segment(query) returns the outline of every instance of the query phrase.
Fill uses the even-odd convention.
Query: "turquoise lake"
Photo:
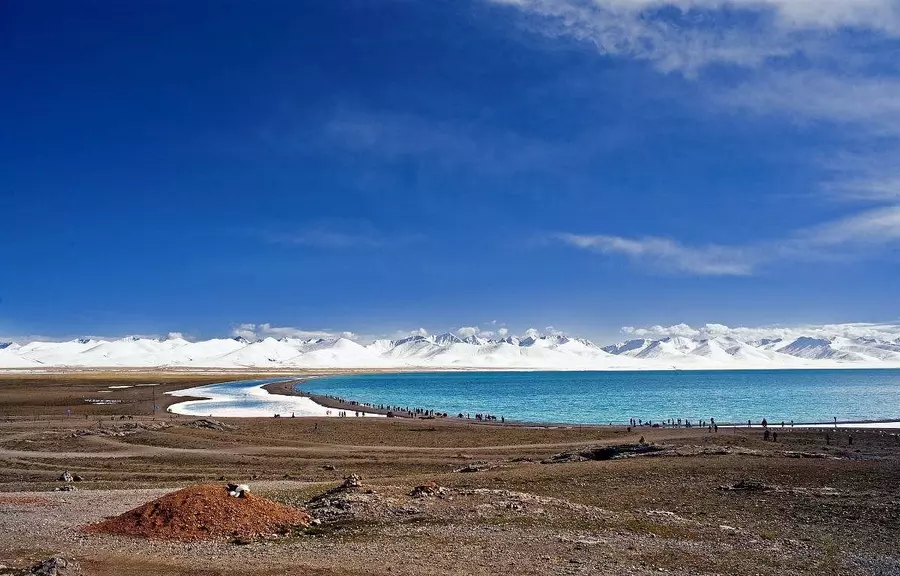
[[[318,394],[328,394],[362,402],[434,409],[455,415],[459,413],[488,413],[514,420],[568,423],[625,423],[630,418],[655,421],[673,418],[696,420],[714,418],[720,423],[753,420],[812,422],[879,420],[900,420],[900,370],[749,370],[745,371],[575,372],[457,372],[382,374],[327,377],[303,382],[298,389]]]

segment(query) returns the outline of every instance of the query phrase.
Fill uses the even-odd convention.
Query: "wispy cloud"
[[[269,235],[269,239],[276,243],[289,244],[301,246],[327,248],[339,248],[360,247],[379,248],[384,246],[387,242],[383,237],[376,235],[355,234],[331,230],[318,229],[316,230],[308,230],[295,233],[277,234]]]
[[[627,326],[622,328],[622,333],[629,337],[654,339],[678,336],[692,338],[732,337],[744,341],[750,341],[766,339],[788,339],[802,336],[828,338],[835,337],[858,338],[872,338],[888,340],[900,337],[900,323],[856,323],[821,325],[742,327],[730,327],[725,325],[712,323],[694,327],[684,323],[670,326],[657,325],[640,328]]]
[[[721,246],[688,247],[672,239],[650,237],[634,239],[607,235],[583,235],[563,233],[554,236],[559,240],[571,246],[604,254],[619,254],[640,262],[660,271],[717,276],[740,276],[752,274],[756,260],[744,249]]]
[[[574,247],[608,255],[621,255],[655,271],[713,276],[743,276],[775,262],[805,259],[873,257],[900,240],[900,171],[895,160],[900,154],[900,65],[891,55],[900,51],[900,2],[894,0],[628,0],[488,0],[513,9],[519,24],[543,36],[575,40],[596,50],[602,56],[646,61],[663,73],[678,73],[695,80],[718,111],[790,121],[798,130],[830,128],[832,152],[812,160],[821,163],[823,197],[865,204],[834,220],[791,232],[780,238],[765,238],[743,245],[716,244],[694,245],[655,234],[627,237],[604,234],[556,234],[554,238]],[[731,67],[736,73],[725,77],[708,73],[714,65]]]
[[[269,323],[256,324],[252,322],[236,325],[231,332],[231,336],[240,337],[253,341],[270,337],[275,338],[322,339],[345,338],[353,340],[359,339],[355,333],[348,331],[341,332],[329,330],[307,330],[294,327],[276,326]]]
[[[571,38],[594,46],[600,53],[649,61],[660,70],[667,72],[677,71],[692,75],[712,63],[755,67],[774,59],[783,59],[801,53],[807,56],[819,57],[825,36],[848,27],[875,31],[889,37],[900,35],[900,10],[895,0],[818,0],[814,2],[802,0],[490,0],[494,3],[513,7],[530,18],[520,22],[525,26],[547,36]],[[736,13],[745,18],[735,20]]]
[[[573,161],[573,147],[568,143],[555,143],[513,132],[498,129],[473,121],[456,122],[396,112],[338,107],[323,127],[326,142],[354,152],[362,152],[376,157],[381,161],[399,161],[406,160],[427,161],[448,170],[462,167],[489,175],[529,172],[546,167],[557,166]]]
[[[366,249],[376,249],[413,243],[421,240],[425,237],[419,233],[394,233],[390,234],[383,232],[368,222],[351,220],[334,220],[309,223],[299,226],[297,230],[289,232],[276,232],[268,231],[260,233],[266,241],[273,243],[313,248],[332,249],[347,249],[351,248]]]
[[[628,238],[617,236],[562,233],[551,235],[554,239],[577,248],[608,255],[622,255],[655,273],[673,273],[703,276],[744,276],[753,274],[763,266],[786,261],[849,259],[854,260],[872,257],[879,254],[879,250],[900,244],[900,206],[889,206],[865,211],[816,226],[799,230],[784,238],[767,240],[745,245],[715,245],[689,246],[673,239],[656,237]]]
[[[837,74],[821,71],[771,71],[719,93],[716,98],[720,105],[748,110],[756,114],[787,116],[802,123],[825,122],[854,127],[857,131],[844,136],[852,136],[860,133],[866,137],[900,137],[900,76],[872,76]]]

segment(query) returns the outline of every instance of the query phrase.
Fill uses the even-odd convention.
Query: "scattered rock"
[[[73,477],[71,473],[69,471],[65,471],[57,478],[57,482],[58,481],[69,483],[73,482]]]
[[[545,464],[586,461],[590,460],[601,461],[639,456],[662,452],[667,448],[651,444],[641,443],[637,444],[628,444],[604,446],[597,446],[585,448],[579,450],[560,453],[542,461]]]
[[[447,488],[441,487],[433,481],[431,481],[415,487],[409,495],[414,498],[439,497],[444,497],[449,491]]]
[[[489,464],[485,462],[471,462],[462,467],[458,469],[454,470],[454,472],[463,473],[468,473],[484,471],[489,470],[496,466]]]
[[[336,471],[336,467],[335,466],[330,464],[327,464],[322,467],[322,469],[328,471]]]
[[[354,474],[346,478],[342,484],[313,498],[305,504],[306,510],[321,524],[333,524],[353,520],[394,523],[422,513],[420,509],[410,505],[402,499],[380,494],[362,484],[360,477]]]
[[[756,492],[773,490],[773,487],[757,481],[743,479],[733,484],[720,486],[718,490],[733,491],[751,491]]]
[[[73,481],[78,482],[79,482],[83,481],[83,477],[77,474],[73,474],[72,477]]]
[[[37,576],[78,576],[82,574],[79,564],[75,560],[70,560],[60,557],[52,557],[38,563],[30,568],[30,574]]]
[[[70,484],[66,484],[68,485],[61,486],[54,489],[55,492],[66,492],[75,491],[78,489]]]
[[[233,429],[233,426],[211,419],[199,419],[186,424],[184,425],[187,427],[197,429],[205,429],[219,431],[223,431]]]
[[[79,437],[94,436],[117,437],[124,437],[134,435],[146,431],[155,431],[165,429],[172,425],[165,422],[128,422],[130,423],[106,425],[102,428],[84,429],[79,429],[72,432],[71,437],[75,438]]]

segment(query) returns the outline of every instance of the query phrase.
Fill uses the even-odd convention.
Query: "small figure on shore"
[[[852,435],[848,435],[848,445],[852,446],[853,444],[853,437]]]
[[[837,428],[837,420],[836,415],[834,418],[833,416],[834,422],[834,427]]]
[[[790,423],[791,428],[795,427],[794,426],[794,420],[791,420]]]
[[[748,428],[751,428],[752,426],[751,420],[749,418],[748,420]]]
[[[772,434],[772,440],[773,442],[777,442],[777,432],[773,431]]]
[[[505,417],[503,416],[501,416],[501,423],[504,424],[505,422]]]
[[[763,435],[764,439],[764,441],[768,441],[770,438],[770,431],[766,428]]]
[[[768,424],[766,418],[763,418],[761,422],[762,427],[767,428]]]
[[[644,436],[641,436],[639,440],[639,444],[643,445],[645,443],[645,439]]]
[[[830,436],[827,432],[825,435],[826,445],[830,445]]]

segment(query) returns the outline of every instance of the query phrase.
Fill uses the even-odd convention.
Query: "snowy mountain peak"
[[[463,342],[463,339],[456,335],[450,332],[447,332],[434,337],[433,341],[437,344],[442,346],[446,346],[451,344]]]
[[[477,335],[464,337],[450,332],[434,336],[414,335],[397,340],[377,340],[366,346],[345,338],[265,338],[252,342],[240,337],[191,342],[179,337],[165,339],[129,337],[114,341],[81,339],[64,342],[32,342],[25,344],[0,344],[0,368],[9,369],[152,367],[230,369],[260,368],[285,370],[308,368],[474,368],[607,370],[612,369],[719,369],[776,368],[900,367],[900,341],[893,332],[885,336],[866,334],[858,336],[813,334],[781,338],[741,338],[735,334],[631,339],[601,348],[588,340],[556,334],[540,335],[533,333],[521,340],[513,336],[494,341]]]

